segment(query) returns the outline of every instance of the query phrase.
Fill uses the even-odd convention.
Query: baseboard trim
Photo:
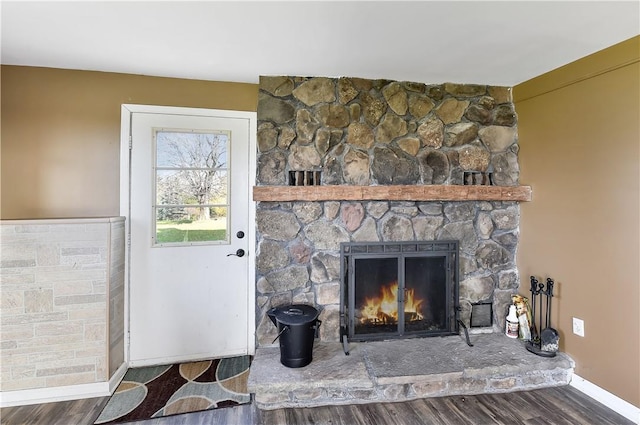
[[[112,395],[117,387],[119,385],[128,369],[128,367],[127,363],[123,363],[116,371],[112,377],[109,381],[109,395]]]
[[[83,399],[97,397],[103,397],[112,395],[118,385],[121,381],[128,368],[126,363],[123,363],[117,370],[108,382],[75,385],[33,389],[0,392],[0,407],[4,407],[29,405]]]
[[[96,397],[110,396],[108,381],[99,383],[84,384],[65,386],[13,391],[0,392],[0,407],[4,407],[37,404],[73,400]]]
[[[570,385],[592,398],[608,407],[621,415],[637,424],[640,424],[640,409],[632,404],[618,397],[604,389],[594,384],[579,376],[574,374],[570,383]]]

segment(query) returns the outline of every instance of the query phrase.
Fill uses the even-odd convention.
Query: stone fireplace
[[[471,305],[480,302],[494,302],[494,330],[502,329],[507,306],[519,285],[515,261],[519,232],[519,201],[529,199],[511,195],[518,190],[518,152],[516,118],[509,88],[480,85],[441,84],[437,85],[353,78],[316,78],[280,76],[259,78],[257,184],[253,191],[257,206],[256,310],[258,347],[272,344],[277,332],[265,312],[271,308],[290,303],[302,303],[316,306],[320,311],[320,341],[338,341],[340,337],[340,243],[411,241],[459,241],[458,263],[460,318],[468,325]],[[291,187],[289,179],[293,171],[311,173],[322,186]],[[465,186],[465,172],[490,173],[493,186]]]
[[[258,110],[258,181],[252,195],[257,203],[256,313],[258,346],[247,383],[260,409],[414,400],[418,398],[514,391],[568,384],[573,372],[573,361],[562,352],[550,359],[530,354],[521,342],[503,335],[507,306],[520,285],[515,260],[519,234],[519,202],[532,200],[529,186],[518,186],[519,175],[516,118],[509,88],[458,84],[427,85],[418,83],[350,78],[281,77],[261,77]],[[314,346],[312,362],[304,368],[292,369],[279,364],[280,350],[272,344],[277,331],[265,313],[272,307],[291,303],[311,304],[320,310],[320,339]],[[476,331],[467,345],[461,335],[444,338],[404,338],[409,331],[450,334],[459,331],[450,308],[459,303],[458,317],[468,328],[472,305],[492,303],[493,326]],[[398,313],[376,306],[365,326],[379,325],[383,328],[359,328],[350,325],[348,308],[363,310],[368,299],[378,299],[381,292],[392,291],[397,282]],[[454,274],[459,288],[431,312],[415,308],[415,300],[441,296],[415,287],[426,275],[446,288],[446,273]],[[399,255],[366,255],[361,251],[345,257],[345,246],[352,250],[414,252],[431,249],[455,242],[455,263],[445,256]],[[345,269],[377,283],[360,295],[346,287],[350,302],[344,300]],[[362,343],[349,344],[350,355],[345,355],[340,335],[351,331]],[[424,267],[449,270],[442,273],[422,271]],[[380,330],[385,340],[374,340]]]

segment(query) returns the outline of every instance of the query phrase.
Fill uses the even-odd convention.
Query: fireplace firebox
[[[458,323],[458,241],[419,241],[415,242],[387,242],[341,243],[341,338],[347,354],[347,341],[362,341],[431,336],[440,336],[457,334],[459,330]]]

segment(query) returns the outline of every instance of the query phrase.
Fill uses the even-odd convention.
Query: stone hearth
[[[287,368],[280,363],[280,351],[278,346],[258,348],[251,366],[248,385],[258,407],[267,410],[288,407],[313,407],[327,405],[372,403],[377,402],[397,402],[415,399],[453,395],[466,395],[508,392],[566,385],[572,380],[574,361],[563,352],[552,358],[539,357],[527,351],[522,341],[510,339],[499,333],[470,335],[474,347],[467,346],[462,337],[456,336],[356,343],[350,343],[350,355],[346,356],[339,342],[315,342],[312,364],[302,368]]]

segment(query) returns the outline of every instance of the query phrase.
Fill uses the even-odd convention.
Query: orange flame
[[[398,322],[398,283],[394,282],[388,286],[381,287],[381,296],[376,298],[366,298],[364,304],[360,310],[362,323],[380,323],[385,324]],[[416,299],[414,289],[405,289],[405,300],[404,305],[405,321],[413,321],[422,320],[423,316],[420,312],[421,305],[423,304],[423,300]]]

